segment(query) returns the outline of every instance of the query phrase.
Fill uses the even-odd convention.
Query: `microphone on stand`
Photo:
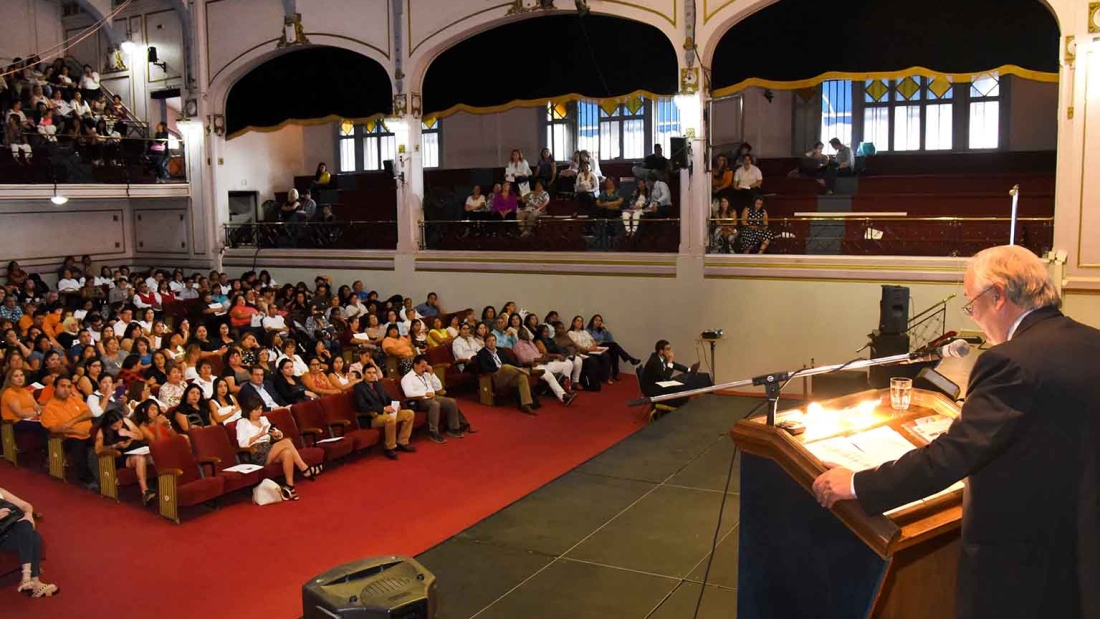
[[[908,364],[942,360],[945,358],[962,358],[967,356],[970,351],[970,345],[966,340],[960,339],[955,339],[950,342],[941,346],[911,353],[908,360],[904,362]]]

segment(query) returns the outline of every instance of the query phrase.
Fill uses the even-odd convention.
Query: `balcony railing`
[[[1008,243],[1011,219],[1001,217],[861,217],[830,215],[815,215],[806,217],[772,218],[769,223],[772,239],[766,251],[770,254],[871,255],[969,257],[985,248]],[[1016,243],[1040,255],[1053,247],[1054,218],[1017,218]],[[743,250],[738,237],[742,236],[738,219],[712,219],[709,226],[708,253],[739,253]],[[737,235],[728,243],[717,238],[716,233],[720,228],[738,231]]]
[[[622,220],[563,217],[541,217],[533,227],[525,228],[520,222],[508,220],[468,220],[424,221],[421,225],[421,249],[437,250],[490,251],[566,251],[572,252],[597,251],[677,253],[679,246],[679,218],[644,218],[638,222],[636,231],[628,235]]]
[[[150,184],[160,182],[187,182],[183,143],[174,138],[169,143],[169,148],[163,154],[150,149],[156,140],[134,137],[114,138],[59,135],[49,135],[26,132],[26,142],[30,149],[29,160],[21,148],[17,153],[6,147],[0,151],[0,184],[42,184],[63,183],[96,184]]]
[[[283,248],[306,249],[397,249],[397,221],[312,222],[273,222],[230,224],[224,226],[226,247],[266,249]]]

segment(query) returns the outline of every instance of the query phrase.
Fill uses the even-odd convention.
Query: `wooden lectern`
[[[821,460],[836,460],[827,454],[880,455],[891,448],[909,449],[897,435],[919,448],[959,416],[958,406],[940,394],[914,388],[909,409],[897,412],[891,407],[889,389],[862,392],[779,414],[776,427],[768,427],[763,417],[740,421],[729,432],[742,451],[739,550],[738,618],[894,619],[943,618],[953,616],[962,504],[961,485],[881,515],[867,515],[856,501],[842,501],[829,511],[816,503],[811,490],[814,479],[826,469]],[[802,423],[806,432],[795,435],[778,426],[784,421]]]

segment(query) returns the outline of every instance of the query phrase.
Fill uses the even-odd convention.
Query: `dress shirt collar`
[[[1010,341],[1013,337],[1019,326],[1022,322],[1027,316],[1035,311],[1034,309],[1026,311],[1018,317],[1011,326],[1007,333],[1006,341]]]

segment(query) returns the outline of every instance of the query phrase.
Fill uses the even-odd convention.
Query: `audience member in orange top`
[[[41,414],[42,408],[34,399],[33,394],[27,389],[26,372],[19,367],[8,371],[0,397],[0,413],[4,421],[17,422],[36,417]]]
[[[63,375],[54,383],[54,394],[45,407],[42,416],[42,425],[52,433],[64,435],[63,446],[66,453],[71,457],[79,479],[87,488],[98,491],[98,486],[89,461],[91,450],[92,413],[87,405],[75,394],[71,380]]]
[[[386,337],[383,339],[382,346],[383,351],[388,355],[396,358],[398,365],[398,372],[401,377],[407,374],[412,369],[412,361],[416,353],[415,353],[410,339],[406,336],[401,336],[397,324],[389,324],[386,329]]]
[[[167,416],[163,414],[158,403],[150,398],[138,405],[132,418],[141,430],[145,441],[154,442],[177,434]]]
[[[330,382],[324,371],[323,365],[317,357],[310,359],[308,365],[309,371],[301,377],[303,383],[306,388],[322,397],[330,395],[339,395],[343,390],[334,387]]]

